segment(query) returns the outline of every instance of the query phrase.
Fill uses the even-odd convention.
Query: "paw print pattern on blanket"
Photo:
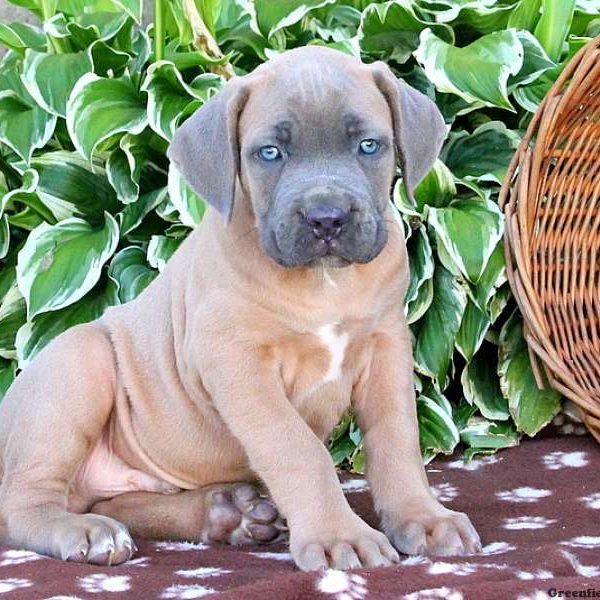
[[[586,507],[592,509],[596,510],[600,510],[600,492],[596,492],[580,498],[580,501],[584,503]]]
[[[23,550],[9,550],[2,553],[2,560],[0,560],[0,567],[16,565],[38,560],[47,558],[34,552]]]
[[[463,594],[457,590],[444,587],[422,590],[404,595],[402,600],[463,600]]]
[[[519,517],[510,517],[504,519],[504,528],[516,530],[521,529],[541,529],[549,526],[557,521],[556,519],[551,519],[541,516],[523,516]]]
[[[554,451],[543,457],[543,462],[546,468],[550,470],[558,470],[567,467],[572,467],[579,468],[584,467],[589,463],[585,452],[578,451],[570,452]]]
[[[550,490],[527,487],[520,487],[512,490],[507,490],[496,492],[496,497],[501,500],[518,503],[531,503],[536,502],[540,499],[551,495],[552,493]]]
[[[126,575],[112,575],[108,573],[98,573],[86,576],[80,579],[79,584],[84,591],[92,593],[109,592],[122,592],[130,590],[130,577]]]
[[[561,544],[574,547],[587,548],[596,548],[600,547],[600,536],[587,536],[579,536],[563,542]]]
[[[431,486],[433,492],[439,501],[443,503],[450,502],[456,499],[458,495],[458,491],[457,487],[452,484],[447,482]]]
[[[367,596],[366,579],[359,575],[346,573],[346,572],[328,568],[317,582],[316,587],[320,592],[332,596],[337,600],[361,600]]]
[[[402,556],[398,566],[345,572],[334,570],[307,574],[296,570],[286,545],[236,547],[192,542],[135,540],[141,550],[126,564],[111,568],[60,562],[20,548],[0,547],[0,599],[21,600],[188,600],[197,598],[223,600],[468,600],[472,598],[542,600],[552,586],[574,589],[598,588],[600,573],[600,449],[590,436],[546,436],[524,441],[517,447],[465,463],[459,456],[437,459],[428,464],[428,476],[434,493],[454,509],[469,514],[481,535],[484,549],[480,555],[449,557]],[[344,492],[354,510],[374,527],[378,523],[367,482],[363,477],[346,474],[341,476]]]
[[[20,589],[31,587],[33,584],[33,582],[27,579],[13,578],[9,578],[0,580],[0,594],[4,594],[16,591]]]
[[[160,594],[160,598],[168,599],[185,600],[197,598],[217,593],[216,590],[209,587],[198,584],[175,584],[167,588]]]

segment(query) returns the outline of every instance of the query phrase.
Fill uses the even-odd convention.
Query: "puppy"
[[[479,537],[466,516],[441,506],[430,491],[421,459],[415,406],[410,335],[401,309],[408,280],[408,263],[402,229],[388,203],[398,160],[409,195],[435,161],[446,130],[433,102],[396,78],[383,63],[368,65],[344,54],[317,46],[288,51],[245,77],[236,78],[178,129],[168,154],[189,183],[211,205],[201,226],[188,237],[157,279],[133,302],[109,309],[98,321],[71,328],[48,345],[17,378],[0,407],[1,541],[68,560],[114,565],[129,559],[135,549],[131,536],[239,543],[278,540],[286,517],[292,557],[301,569],[372,567],[396,562],[400,553],[464,554],[480,550]],[[369,526],[350,509],[323,441],[351,404],[363,434],[367,474],[384,534]],[[259,495],[257,483],[265,484],[272,502]]]

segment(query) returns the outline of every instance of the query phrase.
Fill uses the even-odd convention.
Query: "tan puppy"
[[[395,79],[385,64],[363,65],[358,60],[332,50],[312,47],[294,50],[233,81],[181,127],[169,153],[193,187],[213,205],[201,227],[190,235],[158,278],[134,302],[109,309],[99,321],[73,328],[53,341],[17,379],[0,407],[0,445],[3,473],[0,497],[3,542],[66,559],[112,565],[127,560],[135,549],[130,535],[237,543],[275,540],[283,527],[274,505],[260,496],[252,482],[262,481],[289,526],[291,552],[299,568],[378,566],[399,560],[397,552],[459,554],[480,549],[479,537],[465,515],[443,508],[430,491],[420,456],[413,385],[410,336],[401,310],[409,269],[402,230],[388,206],[397,153],[409,192],[432,166],[446,130],[432,101]],[[351,403],[364,435],[368,478],[385,535],[367,525],[348,506],[323,441]]]

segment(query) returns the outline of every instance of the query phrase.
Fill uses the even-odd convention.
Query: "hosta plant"
[[[439,161],[419,185],[412,203],[404,192],[400,173],[391,195],[401,226],[405,228],[412,273],[405,308],[414,336],[415,375],[421,443],[425,457],[452,452],[462,441],[470,456],[516,444],[522,434],[535,435],[560,409],[560,397],[551,390],[539,390],[533,377],[519,319],[505,279],[502,245],[503,217],[496,203],[499,187],[511,157],[533,112],[570,57],[591,37],[600,33],[599,0],[397,0],[370,3],[364,0],[177,0],[157,2],[153,24],[143,28],[141,0],[12,0],[37,14],[41,24],[0,23],[0,43],[9,48],[0,66],[0,397],[14,378],[52,338],[73,325],[97,318],[109,306],[131,300],[155,278],[184,238],[201,222],[205,206],[169,164],[165,151],[178,125],[222,87],[228,77],[246,73],[276,54],[300,45],[324,44],[361,57],[364,61],[385,60],[400,77],[436,100],[450,130]],[[331,449],[335,462],[361,471],[363,464],[360,433],[350,413],[332,434]]]

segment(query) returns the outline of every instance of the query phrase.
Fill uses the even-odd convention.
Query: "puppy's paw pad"
[[[209,500],[208,516],[205,534],[206,541],[229,543],[236,545],[256,543],[268,543],[282,539],[286,530],[284,522],[275,506],[268,500],[262,497],[256,487],[247,483],[242,483],[222,487],[211,492]]]

